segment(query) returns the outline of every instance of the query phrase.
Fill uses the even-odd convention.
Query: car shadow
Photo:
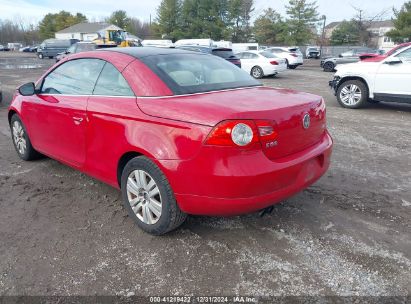
[[[407,112],[411,112],[411,103],[405,103],[385,102],[371,102],[367,105],[366,109],[385,110],[390,111],[394,110],[396,111]]]

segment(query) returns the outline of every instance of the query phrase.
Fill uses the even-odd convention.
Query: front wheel
[[[297,65],[289,65],[288,68],[293,70],[297,68]]]
[[[341,106],[348,108],[355,109],[360,108],[365,106],[368,100],[369,96],[368,88],[362,81],[358,80],[349,80],[342,83],[339,87],[337,91],[337,99]]]
[[[324,62],[323,69],[326,72],[333,72],[335,68],[335,66],[333,62],[326,62],[325,64]]]
[[[264,75],[263,71],[260,66],[256,66],[252,68],[251,73],[252,76],[257,79],[261,79]]]
[[[140,228],[149,233],[155,235],[161,235],[173,230],[180,226],[185,220],[187,216],[178,206],[168,180],[158,166],[152,161],[145,157],[136,157],[129,161],[122,172],[121,183],[121,190],[123,199],[123,203],[130,216]]]
[[[26,130],[21,120],[17,114],[14,114],[10,121],[10,125],[12,136],[13,143],[17,153],[20,158],[27,161],[33,160],[39,157],[40,155],[33,147],[30,140]]]

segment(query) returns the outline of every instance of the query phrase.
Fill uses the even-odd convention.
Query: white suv
[[[303,55],[299,48],[297,47],[271,47],[264,50],[272,53],[278,57],[286,60],[287,65],[289,69],[294,69],[301,65],[303,65]]]
[[[375,102],[381,101],[392,102],[402,102],[411,103],[411,46],[401,49],[392,55],[379,62],[374,61],[365,61],[337,66],[337,71],[333,80],[329,82],[330,86],[334,89],[338,102],[344,107],[349,108],[360,108],[367,104],[368,101]]]

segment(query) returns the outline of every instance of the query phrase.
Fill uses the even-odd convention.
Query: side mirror
[[[23,85],[18,88],[19,93],[23,96],[31,96],[35,94],[35,84],[32,82],[31,82]]]
[[[402,60],[400,58],[396,57],[391,57],[387,59],[384,62],[384,63],[389,65],[400,64],[402,63]]]

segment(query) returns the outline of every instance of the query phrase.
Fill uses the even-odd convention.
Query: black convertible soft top
[[[184,50],[173,48],[168,48],[148,47],[118,47],[114,48],[108,48],[99,50],[99,51],[110,52],[115,52],[127,54],[134,57],[138,59],[150,56],[164,55],[177,54],[191,54],[195,53],[196,54],[201,55],[202,53],[195,52]]]

